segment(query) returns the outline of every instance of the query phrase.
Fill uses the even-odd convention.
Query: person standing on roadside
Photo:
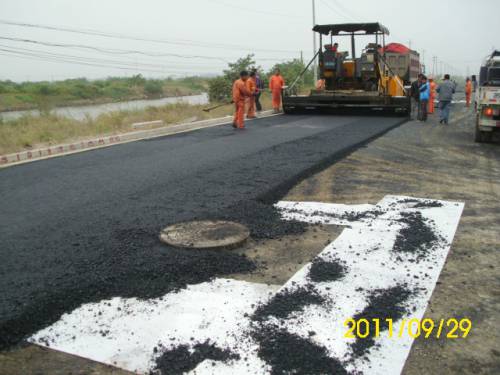
[[[244,122],[245,108],[246,98],[252,96],[246,85],[249,75],[247,71],[241,71],[239,79],[235,80],[232,87],[232,98],[235,106],[235,110],[232,127],[242,129],[244,128]]]
[[[246,99],[247,117],[248,119],[255,118],[256,118],[255,111],[255,98],[256,88],[255,71],[251,71],[250,75],[246,83],[247,90],[251,93],[251,96],[247,97]]]
[[[263,111],[262,110],[262,106],[260,102],[260,97],[264,88],[264,86],[263,82],[258,73],[254,68],[253,72],[255,72],[256,91],[255,96],[255,103],[257,112]]]
[[[433,114],[434,112],[434,102],[436,95],[436,86],[437,86],[433,78],[431,76],[429,79],[430,94],[429,97],[428,109],[428,113]]]
[[[466,107],[470,107],[471,96],[472,92],[472,83],[469,77],[466,78],[465,88],[466,106]]]
[[[427,121],[427,113],[428,103],[430,96],[430,86],[428,82],[427,81],[427,77],[422,75],[421,80],[421,84],[419,88],[419,106],[420,104],[419,112],[419,116],[418,120],[423,121]]]
[[[411,83],[410,95],[412,98],[412,118],[415,116],[414,111],[416,108],[417,112],[417,118],[421,117],[420,116],[419,114],[420,108],[419,103],[420,99],[420,95],[419,86],[420,88],[422,74],[419,74],[417,80]]]
[[[272,95],[272,103],[274,114],[280,112],[282,90],[285,84],[284,80],[280,73],[280,69],[276,67],[275,73],[270,79],[269,87],[271,91]]]
[[[449,113],[451,104],[453,97],[454,92],[455,94],[455,84],[450,81],[450,75],[445,73],[443,82],[440,84],[436,90],[439,93],[438,97],[440,113],[440,123],[448,124],[449,118]]]

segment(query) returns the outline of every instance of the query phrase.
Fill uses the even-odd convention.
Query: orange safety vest
[[[244,81],[240,78],[234,82],[232,90],[232,97],[234,102],[237,103],[243,101],[244,103],[245,98],[251,95],[250,91],[247,89],[245,81]]]
[[[270,79],[270,85],[269,83],[270,90],[275,91],[281,91],[283,87],[285,84],[283,77],[280,75],[273,75]]]

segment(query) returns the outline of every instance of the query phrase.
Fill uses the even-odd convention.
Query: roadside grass
[[[15,120],[4,121],[0,120],[0,155],[26,150],[99,136],[113,135],[137,130],[132,127],[133,123],[158,120],[162,120],[164,126],[226,116],[233,114],[233,105],[228,105],[206,113],[202,109],[216,104],[204,105],[191,105],[183,103],[178,103],[157,107],[148,107],[142,110],[124,111],[119,111],[102,114],[96,119],[88,118],[81,121],[51,114],[47,111],[40,116],[31,116],[27,115]],[[264,109],[271,108],[271,98],[266,92],[261,99]]]

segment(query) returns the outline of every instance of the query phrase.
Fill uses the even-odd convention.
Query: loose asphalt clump
[[[268,302],[257,307],[251,318],[254,321],[265,321],[268,317],[273,316],[279,319],[286,319],[293,313],[303,311],[304,308],[309,305],[320,305],[326,302],[325,298],[318,294],[318,293],[311,285],[307,285],[292,290],[290,289],[284,289],[271,298]]]
[[[369,323],[369,335],[365,338],[358,338],[351,346],[354,358],[362,356],[368,352],[376,344],[375,340],[376,324],[372,319],[378,319],[380,332],[388,329],[389,323],[386,319],[392,320],[393,324],[404,316],[407,312],[406,302],[412,293],[405,285],[400,285],[386,289],[379,289],[372,291],[368,297],[368,305],[359,313],[352,317],[357,323],[361,319],[366,319]]]
[[[320,216],[331,218],[339,220],[345,220],[351,222],[359,221],[360,220],[369,218],[370,219],[374,219],[383,214],[387,212],[385,211],[377,209],[359,212],[353,211],[346,212],[342,214],[331,213],[320,211],[315,211],[309,214],[307,214],[300,210],[294,209],[288,209],[287,212],[294,213],[311,217]]]
[[[422,201],[424,202],[420,202],[413,206],[413,208],[429,208],[442,207],[443,205],[441,202],[437,201]]]
[[[402,213],[401,217],[398,221],[406,225],[399,231],[393,247],[393,251],[400,253],[414,254],[419,258],[425,257],[429,251],[433,248],[439,240],[439,238],[423,217],[420,212],[412,212],[408,213]]]
[[[326,348],[319,345],[308,339],[303,338],[284,329],[272,326],[260,329],[252,334],[258,345],[258,356],[271,367],[271,375],[295,374],[298,375],[326,375],[337,374],[342,375],[348,373],[340,361],[329,356]]]
[[[408,198],[403,200],[397,201],[400,203],[416,203],[411,207],[414,208],[430,208],[441,207],[444,205],[440,202],[435,200],[424,200],[424,201],[417,199]]]
[[[228,220],[235,221],[245,225],[249,228],[252,238],[257,239],[273,239],[282,237],[286,235],[299,235],[304,233],[307,227],[307,223],[291,220],[282,220],[281,213],[275,206],[256,200],[250,200],[241,202],[227,210],[222,218]]]
[[[345,275],[346,269],[344,265],[340,261],[336,259],[326,260],[320,257],[316,257],[311,263],[311,267],[308,274],[309,279],[314,282],[323,282],[339,280]]]
[[[209,360],[221,362],[228,362],[232,360],[236,360],[241,357],[228,349],[221,349],[208,340],[204,342],[195,344],[192,349],[187,345],[180,345],[172,349],[163,351],[161,355],[155,360],[155,365],[150,374],[159,375],[172,375],[183,374],[196,368],[199,364],[205,360]],[[153,349],[156,352],[164,350],[163,347]]]

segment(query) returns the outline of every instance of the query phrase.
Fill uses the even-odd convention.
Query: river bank
[[[139,110],[144,109],[150,106],[157,107],[168,104],[185,103],[193,105],[203,105],[208,103],[208,96],[205,92],[200,94],[192,95],[161,97],[156,99],[142,99],[138,98],[125,101],[109,102],[105,102],[94,104],[64,105],[45,111],[37,109],[0,112],[0,118],[6,121],[18,119],[24,116],[36,117],[48,112],[52,115],[61,116],[77,120],[84,120],[88,118],[96,119],[102,114],[116,111]]]

